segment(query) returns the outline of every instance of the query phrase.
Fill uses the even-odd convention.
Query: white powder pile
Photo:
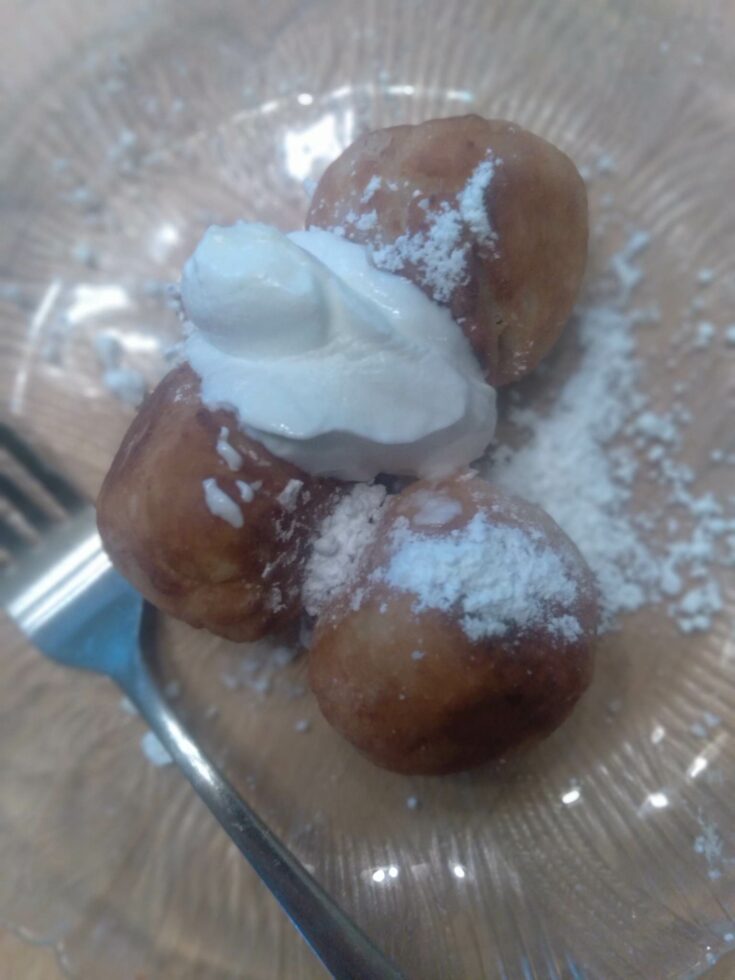
[[[386,495],[385,487],[378,485],[356,484],[337,504],[323,522],[312,546],[312,550],[306,566],[303,593],[304,607],[309,615],[316,616],[335,594],[354,579],[359,559],[367,546],[374,538],[376,526]]]
[[[642,605],[658,577],[657,566],[626,510],[631,493],[627,481],[616,476],[616,457],[610,453],[610,442],[641,404],[636,388],[637,370],[634,360],[634,341],[627,316],[614,310],[599,306],[582,312],[580,339],[584,356],[547,416],[540,416],[528,408],[511,414],[514,422],[533,433],[527,444],[510,457],[499,451],[494,464],[485,475],[504,489],[527,498],[543,507],[579,546],[598,580],[604,603],[604,618],[607,623],[619,612],[635,610]]]
[[[451,207],[446,201],[433,211],[429,210],[428,200],[419,202],[426,212],[426,229],[413,234],[405,233],[389,243],[376,244],[371,250],[371,258],[376,266],[389,272],[401,272],[408,266],[413,266],[421,283],[429,289],[434,299],[439,302],[449,302],[455,289],[467,282],[467,259],[470,248],[467,231],[477,243],[496,248],[497,236],[490,223],[486,203],[486,195],[499,161],[493,158],[481,161],[457,196],[457,207]]]
[[[603,601],[603,629],[611,626],[619,615],[663,600],[666,611],[684,633],[707,630],[724,605],[720,587],[713,574],[718,566],[735,567],[735,502],[695,490],[697,475],[678,458],[686,446],[686,428],[692,416],[679,401],[680,390],[671,385],[668,410],[654,412],[642,391],[636,332],[642,324],[657,330],[644,310],[629,307],[632,292],[645,276],[639,262],[650,240],[647,234],[638,230],[609,264],[617,282],[614,298],[588,305],[579,312],[578,337],[582,359],[546,414],[531,409],[511,410],[510,421],[529,437],[518,451],[500,447],[482,474],[506,490],[527,497],[548,511],[579,547],[597,577]],[[647,487],[642,503],[634,491]]]
[[[580,627],[574,616],[557,611],[571,608],[578,594],[577,581],[569,564],[538,530],[517,526],[505,526],[490,522],[485,514],[478,512],[465,526],[441,535],[426,535],[412,530],[405,519],[398,521],[392,532],[390,557],[386,565],[372,573],[373,580],[385,582],[396,590],[415,594],[414,612],[431,608],[457,614],[466,635],[473,641],[544,626],[560,637],[571,640],[580,635]]]

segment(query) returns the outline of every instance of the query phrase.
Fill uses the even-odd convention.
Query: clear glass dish
[[[699,317],[721,331],[735,320],[735,75],[735,6],[722,1],[697,10],[679,0],[487,3],[483,0],[304,0],[127,3],[122,0],[37,0],[0,9],[0,396],[2,409],[49,446],[82,488],[93,497],[133,410],[123,401],[140,375],[117,376],[116,397],[105,382],[99,335],[118,339],[122,366],[156,382],[178,327],[165,290],[207,224],[249,217],[293,228],[302,222],[311,180],[363,128],[472,111],[516,120],[567,150],[588,176],[594,234],[588,282],[593,289],[631,228],[651,235],[636,302],[659,306],[660,323],[636,337],[645,386],[665,405],[676,381],[694,381],[684,401],[693,415],[681,456],[697,469],[699,489],[732,494],[732,467],[707,465],[709,453],[733,435],[735,353],[718,341],[674,365],[663,354],[669,334]],[[327,729],[307,691],[301,661],[274,667],[271,653],[234,646],[160,618],[156,635],[183,712],[257,809],[366,929],[416,978],[683,978],[707,971],[723,979],[735,973],[735,823],[732,575],[722,574],[725,608],[707,632],[684,636],[660,606],[630,615],[601,645],[596,681],[571,721],[539,749],[502,767],[443,779],[408,779],[374,769]],[[36,655],[3,619],[0,671],[0,912],[4,976],[134,977],[215,980],[322,975],[293,929],[174,770],[154,767],[139,749],[143,729],[107,682],[57,669]],[[540,383],[549,400],[574,359],[558,355]],[[696,283],[700,270],[713,270],[712,283]]]

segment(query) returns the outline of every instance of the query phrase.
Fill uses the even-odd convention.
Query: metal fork
[[[0,597],[0,604],[36,647],[57,663],[105,674],[119,685],[203,800],[330,973],[341,980],[397,980],[403,975],[349,918],[244,801],[193,740],[164,697],[139,641],[143,599],[113,568],[97,534],[94,509],[69,482],[6,423],[0,421],[0,453],[6,464],[0,467]]]

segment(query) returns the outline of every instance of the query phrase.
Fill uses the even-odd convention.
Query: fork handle
[[[197,746],[164,698],[144,659],[140,656],[134,669],[117,678],[118,682],[204,802],[271,892],[327,970],[338,980],[405,980],[404,975],[372,942],[338,906],[298,860],[256,815],[217,768]]]

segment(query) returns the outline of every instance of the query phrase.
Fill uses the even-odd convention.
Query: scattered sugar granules
[[[227,690],[234,691],[245,688],[251,690],[261,697],[268,696],[285,668],[295,661],[298,655],[297,645],[275,644],[267,639],[247,645],[246,655],[220,674],[220,681]],[[289,697],[299,697],[305,692],[301,686],[291,684],[286,692]],[[284,693],[283,683],[280,691]]]
[[[493,465],[483,474],[507,491],[524,496],[543,507],[579,547],[597,577],[602,595],[606,623],[619,613],[639,609],[657,580],[657,566],[626,511],[631,492],[627,482],[616,479],[614,458],[609,455],[609,445],[641,403],[636,391],[637,369],[634,360],[634,341],[628,317],[615,310],[599,307],[581,312],[580,341],[584,356],[548,414],[541,416],[532,409],[517,410],[511,414],[513,423],[532,432],[529,441],[513,455],[497,454]]]
[[[712,880],[720,878],[722,874],[723,862],[723,840],[716,825],[706,820],[701,811],[697,817],[701,832],[694,840],[693,847],[695,853],[701,856],[706,863],[708,877]]]
[[[619,615],[659,602],[684,634],[709,629],[724,603],[713,573],[718,566],[735,566],[735,516],[731,502],[695,490],[696,474],[679,459],[690,417],[672,387],[670,410],[654,412],[644,394],[635,332],[644,322],[643,310],[630,307],[631,295],[644,277],[641,261],[651,237],[637,230],[610,263],[616,286],[613,296],[593,299],[577,312],[580,361],[546,414],[532,408],[510,409],[512,426],[528,438],[517,451],[500,445],[482,474],[506,490],[527,497],[548,511],[583,552],[599,583],[603,607],[603,629],[612,626]],[[634,502],[634,487],[642,483],[652,485],[644,503]]]
[[[160,767],[172,764],[173,760],[170,754],[158,738],[152,731],[148,731],[140,738],[140,747],[149,762],[156,767]]]
[[[709,347],[716,334],[716,328],[710,321],[700,321],[697,325],[695,333],[693,345],[696,350],[703,350]]]

